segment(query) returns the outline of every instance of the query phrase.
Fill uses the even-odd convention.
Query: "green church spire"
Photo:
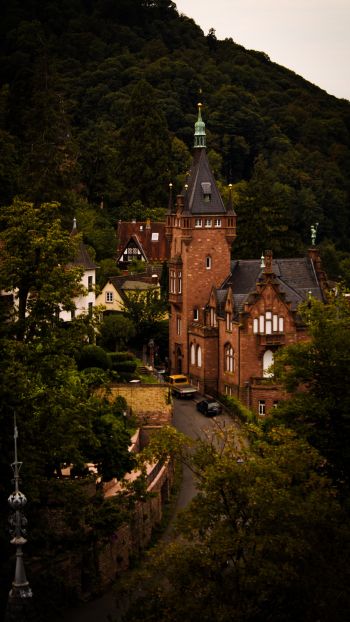
[[[194,148],[205,148],[206,146],[206,141],[205,124],[202,119],[201,114],[202,103],[198,103],[198,118],[195,124],[194,143]]]

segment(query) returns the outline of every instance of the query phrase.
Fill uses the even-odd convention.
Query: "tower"
[[[220,286],[230,272],[231,245],[236,235],[236,216],[231,204],[225,208],[207,158],[205,125],[202,119],[201,111],[202,105],[198,103],[198,117],[195,124],[193,160],[187,181],[175,204],[170,199],[167,217],[166,232],[170,248],[169,273],[169,297],[170,309],[169,338],[170,342],[169,355],[171,373],[178,372],[190,374],[192,381],[196,382],[201,390],[205,390],[204,379],[210,384],[217,382],[217,357],[213,357],[213,348],[217,350],[217,325],[214,317],[210,317],[210,310],[206,307],[211,290]]]

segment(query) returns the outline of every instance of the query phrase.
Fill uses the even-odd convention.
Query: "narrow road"
[[[232,420],[227,414],[222,414],[212,419],[204,416],[196,410],[196,404],[194,400],[184,400],[174,399],[174,413],[173,424],[177,429],[193,439],[204,439],[209,437],[214,431],[218,424],[222,427],[232,425]],[[77,607],[69,610],[64,613],[62,617],[56,618],[54,622],[108,622],[119,619],[117,603],[113,588],[101,597],[87,603],[81,604]],[[171,538],[172,527],[178,512],[187,506],[196,493],[195,483],[192,472],[184,465],[182,484],[177,499],[173,516],[165,532],[162,537],[165,541]]]

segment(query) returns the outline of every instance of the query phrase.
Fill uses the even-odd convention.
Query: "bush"
[[[112,370],[121,374],[125,373],[132,374],[135,372],[137,365],[137,361],[134,357],[132,353],[128,352],[117,352],[115,353],[109,353],[108,357],[109,356],[111,363]]]
[[[107,354],[104,349],[99,346],[93,345],[88,345],[83,347],[77,357],[77,361],[78,369],[81,370],[92,367],[106,370],[111,368],[111,362]]]
[[[253,412],[246,407],[236,398],[232,396],[222,395],[219,400],[225,405],[227,409],[231,414],[235,416],[244,423],[252,423],[256,422],[256,418]]]
[[[108,353],[113,365],[114,360],[119,362],[122,361],[132,360],[134,359],[134,355],[130,352],[126,351],[122,351],[120,352],[116,352]]]
[[[119,373],[126,373],[124,372],[131,373],[131,374],[135,372],[137,366],[137,362],[134,358],[133,360],[119,361],[121,362],[115,361],[112,363],[113,367],[113,370],[118,372]]]

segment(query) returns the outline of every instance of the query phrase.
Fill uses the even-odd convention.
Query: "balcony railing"
[[[259,345],[264,346],[279,346],[285,344],[285,334],[281,333],[274,333],[272,334],[258,334],[257,336]]]

